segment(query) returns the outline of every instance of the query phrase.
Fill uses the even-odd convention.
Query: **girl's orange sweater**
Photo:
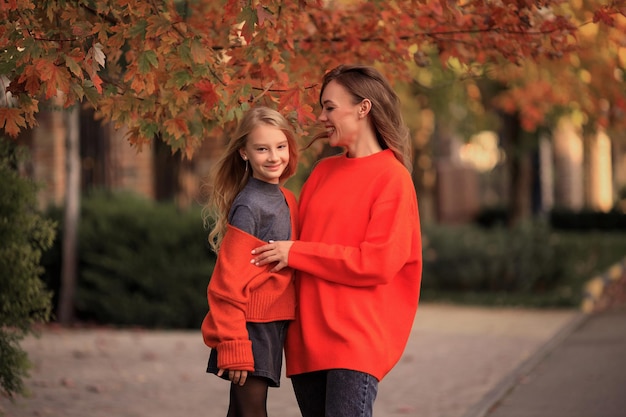
[[[218,350],[218,368],[222,369],[254,371],[254,361],[252,353],[252,345],[247,333],[246,322],[268,322],[282,320],[293,320],[295,313],[295,293],[292,268],[285,268],[278,272],[271,272],[272,264],[262,268],[250,263],[251,250],[267,243],[233,226],[229,225],[222,241],[215,266],[207,290],[208,303],[210,309],[203,321],[201,328],[205,344]],[[291,216],[292,238],[297,238],[298,223],[297,218],[297,203],[294,195],[289,190],[281,188],[290,208]]]
[[[366,372],[380,380],[389,372],[402,355],[408,339],[418,304],[422,267],[422,250],[417,199],[410,173],[394,156],[389,149],[364,158],[349,158],[344,155],[324,159],[315,168],[303,187],[300,198],[300,240],[293,243],[289,253],[288,264],[296,270],[296,287],[298,302],[295,321],[289,326],[285,348],[287,376],[313,371],[340,368]]]

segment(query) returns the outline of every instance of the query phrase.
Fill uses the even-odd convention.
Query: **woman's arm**
[[[407,262],[418,261],[421,256],[421,246],[417,205],[414,193],[406,192],[406,195],[401,194],[392,200],[381,201],[371,208],[371,217],[362,241],[356,246],[318,242],[296,241],[284,241],[272,242],[256,248],[252,252],[253,258],[251,262],[259,267],[276,261],[275,271],[288,266],[326,280],[346,285],[359,286],[379,285],[389,282]],[[359,277],[358,281],[354,280],[355,275]]]

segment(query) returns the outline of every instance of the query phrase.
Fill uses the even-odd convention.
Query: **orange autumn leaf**
[[[20,131],[20,128],[26,127],[26,122],[24,118],[21,113],[20,109],[16,108],[6,108],[0,107],[0,127],[2,127],[7,134],[13,137],[16,137]]]
[[[212,107],[216,105],[219,99],[219,97],[216,93],[214,85],[210,82],[206,80],[200,80],[196,86],[200,94],[200,97],[203,102],[205,102],[208,107]]]
[[[103,82],[101,78],[96,74],[92,74],[90,77],[91,80],[98,93],[102,94],[102,84]]]
[[[186,121],[180,118],[175,118],[167,120],[163,123],[167,133],[171,135],[175,138],[181,138],[185,135],[189,134],[189,129],[187,125]]]

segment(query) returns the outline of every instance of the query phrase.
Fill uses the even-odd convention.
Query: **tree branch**
[[[81,4],[81,7],[95,16],[103,19],[112,25],[116,25],[120,22],[113,17],[114,16],[105,15],[101,13],[89,6],[85,4]]]

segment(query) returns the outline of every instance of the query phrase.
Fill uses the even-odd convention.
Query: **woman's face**
[[[337,146],[351,148],[358,139],[360,130],[362,125],[359,121],[359,104],[353,104],[352,97],[344,87],[335,81],[331,81],[327,85],[324,90],[321,97],[322,109],[318,119],[324,125],[328,132],[329,142],[330,146]]]

